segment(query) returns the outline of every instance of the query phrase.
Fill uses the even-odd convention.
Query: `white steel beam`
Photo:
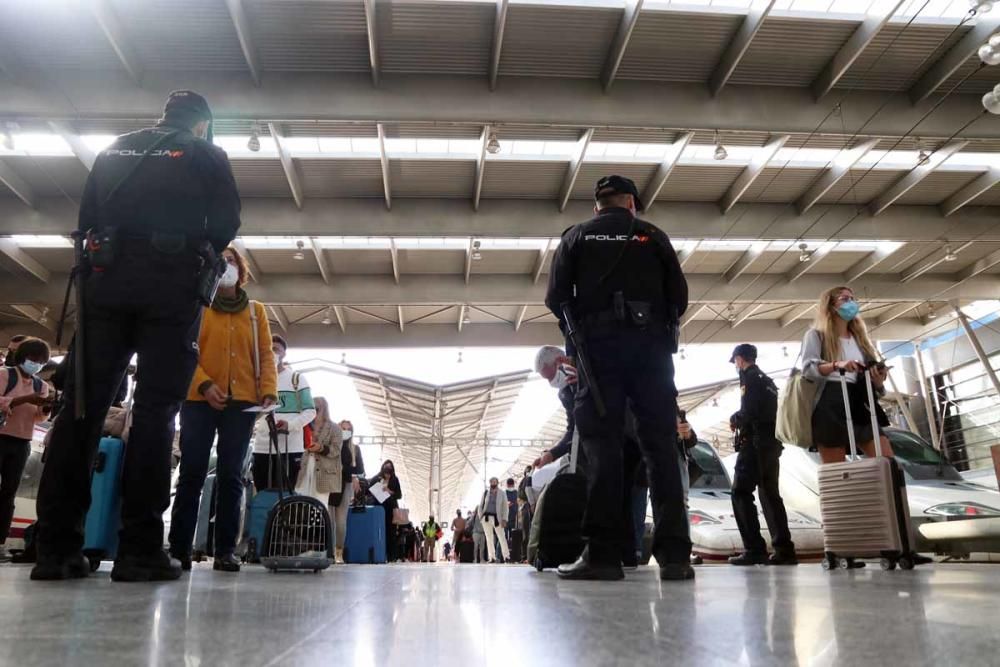
[[[923,275],[932,269],[947,261],[948,247],[942,247],[914,266],[904,271],[900,277],[901,283],[907,283]],[[955,253],[960,252],[973,244],[973,242],[969,241],[954,246],[950,246],[950,250]]]
[[[553,243],[552,239],[549,239],[544,248],[540,250],[538,256],[533,274],[533,284],[537,284],[539,281],[543,272],[547,258],[551,250]]]
[[[57,324],[49,315],[50,310],[48,306],[39,307],[34,305],[15,304],[10,307],[30,320],[50,331],[55,332]]]
[[[2,159],[0,159],[0,184],[4,185],[13,192],[13,194],[25,204],[31,208],[35,208],[36,197],[33,190],[13,169],[13,168]]]
[[[458,313],[457,330],[461,333],[464,327],[465,323],[465,316],[467,308],[466,304],[460,304],[458,307]]]
[[[261,69],[255,45],[252,37],[249,23],[242,0],[225,0],[251,77],[256,86],[261,86]]]
[[[687,147],[694,136],[694,132],[685,132],[667,149],[664,159],[659,164],[656,172],[644,191],[642,196],[642,200],[646,210],[650,209],[676,166],[683,152]]]
[[[991,383],[997,395],[1000,396],[1000,381],[989,357],[984,350],[980,341],[975,331],[970,324],[967,317],[957,304],[951,303],[952,307],[957,317],[963,328],[968,340]]]
[[[896,0],[893,4],[887,7],[884,13],[876,15],[869,15],[865,19],[812,83],[812,88],[816,98],[820,99],[830,92],[848,71],[857,59],[878,35],[905,0]]]
[[[394,280],[397,285],[400,283],[400,267],[398,255],[398,249],[394,238],[390,238],[390,250],[392,267]]]
[[[994,18],[979,21],[960,41],[928,68],[921,78],[910,88],[910,98],[914,103],[918,103],[928,98],[972,57],[976,54],[978,50],[997,30],[1000,25],[1000,21]]]
[[[691,304],[680,320],[680,325],[682,328],[708,309],[707,304],[698,304],[700,305]]]
[[[342,333],[346,333],[347,329],[347,325],[345,315],[342,307],[338,305],[333,306],[336,319],[337,319],[338,325]]]
[[[713,96],[717,96],[736,70],[774,5],[776,0],[768,0],[766,7],[750,8],[739,30],[727,48],[711,76],[709,84],[710,90]]]
[[[797,321],[811,313],[815,308],[815,303],[808,304],[799,304],[794,306],[786,313],[779,318],[779,324],[782,329],[789,327]]]
[[[509,4],[509,0],[497,0],[497,6],[491,54],[489,76],[489,89],[492,91],[496,90],[506,22]]]
[[[1000,250],[996,250],[983,258],[978,260],[970,266],[957,272],[954,277],[957,282],[964,282],[977,276],[1000,264]]]
[[[720,203],[720,207],[723,213],[727,213],[733,208],[761,174],[775,155],[786,143],[790,139],[790,135],[781,135],[771,139],[766,145],[756,151],[749,164],[740,174],[723,197]]]
[[[330,284],[332,276],[332,272],[324,250],[316,237],[310,237],[310,244],[322,278],[325,284]]]
[[[529,305],[522,305],[519,309],[515,318],[514,327],[515,331],[519,331],[524,321],[524,318],[528,309]]]
[[[73,152],[88,171],[92,170],[97,155],[83,142],[81,138],[67,123],[58,121],[50,121],[48,124],[51,130],[61,137],[70,147]]]
[[[851,168],[856,164],[880,142],[878,138],[866,140],[853,148],[842,150],[833,161],[832,166],[821,175],[799,199],[796,205],[800,214],[804,214],[811,208],[844,177],[850,172]]]
[[[481,136],[479,155],[477,160],[473,198],[473,207],[475,211],[479,210],[482,191],[485,173],[485,167],[487,151],[486,150],[489,136],[492,128],[488,125],[483,128]]]
[[[924,164],[917,165],[868,205],[873,216],[881,213],[932,173],[946,160],[966,146],[970,142],[963,140],[951,142],[933,152]]]
[[[678,252],[678,257],[681,268],[683,269],[691,258],[698,250],[701,244],[701,240],[694,242],[693,247],[679,251]]]
[[[809,261],[804,262],[800,262],[786,273],[785,277],[788,282],[793,282],[815,268],[820,262],[824,258],[837,247],[837,242],[828,242],[820,245],[811,252]]]
[[[88,3],[92,13],[112,48],[134,83],[139,84],[143,75],[141,62],[133,48],[131,42],[126,35],[117,15],[109,0],[89,0]]]
[[[731,321],[731,328],[735,328],[738,327],[764,307],[764,304],[757,304],[749,305],[743,309],[743,310],[735,319]]]
[[[853,265],[843,274],[843,280],[847,283],[853,283],[869,272],[873,270],[881,264],[890,256],[896,252],[894,249],[883,247],[871,252]]]
[[[51,273],[43,265],[23,251],[14,240],[0,238],[0,253],[1,253],[39,281],[47,284],[51,279]]]
[[[376,27],[377,18],[376,5],[376,0],[363,0],[365,13],[367,37],[372,81],[373,85],[377,87],[380,82],[380,63]]]
[[[606,92],[611,88],[628,47],[631,36],[640,14],[644,0],[625,0],[624,11],[618,29],[607,56],[601,77],[603,87]]]
[[[281,306],[273,305],[268,305],[268,309],[269,309],[273,318],[283,332],[288,333],[290,329],[290,326],[286,314]]]
[[[259,283],[262,278],[262,273],[255,259],[242,238],[238,238],[233,241],[233,245],[246,262],[250,274],[250,278],[255,282]]]
[[[302,210],[304,202],[304,198],[300,179],[296,170],[295,164],[290,152],[284,142],[284,138],[279,130],[277,123],[269,122],[268,125],[269,131],[276,144],[279,159],[283,169],[290,188],[291,193],[297,208]]]
[[[470,238],[468,242],[465,260],[464,273],[464,280],[466,285],[470,284],[472,264],[473,262],[474,246],[475,238]]]
[[[398,326],[399,326],[400,333],[404,333],[405,329],[405,321],[403,309],[403,305],[397,305]]]
[[[559,198],[559,212],[565,211],[583,164],[584,157],[594,133],[594,128],[589,128],[583,132],[579,139],[572,159],[567,167]]]
[[[727,282],[731,283],[744,274],[747,270],[761,255],[765,249],[765,243],[757,243],[750,246],[727,270],[724,275]]]
[[[913,311],[920,305],[917,303],[910,302],[897,305],[892,307],[882,314],[877,317],[877,326],[881,327],[902,317]]]
[[[970,183],[951,196],[940,205],[941,211],[944,216],[949,216],[987,191],[1000,182],[1000,167],[992,167]]]
[[[391,186],[391,173],[390,164],[386,148],[384,124],[378,122],[377,127],[379,150],[380,160],[383,182],[385,205],[387,210],[391,210],[392,203]]]

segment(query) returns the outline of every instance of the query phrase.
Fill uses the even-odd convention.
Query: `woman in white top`
[[[866,456],[875,457],[875,450],[866,387],[860,375],[866,364],[877,361],[877,353],[868,335],[864,321],[859,316],[860,307],[852,290],[840,285],[828,290],[821,295],[813,328],[806,333],[803,343],[803,374],[821,382],[812,418],[813,440],[824,463],[845,461],[849,445],[846,413],[839,382],[847,382],[852,415],[852,427],[857,445]],[[883,365],[873,368],[871,375],[874,389],[880,393],[887,376],[887,369]],[[880,431],[881,447],[884,455],[893,456],[889,441]],[[880,407],[875,405],[881,426],[889,424]],[[846,372],[840,376],[841,368]]]

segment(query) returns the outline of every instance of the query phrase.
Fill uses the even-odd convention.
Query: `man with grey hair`
[[[498,478],[494,477],[490,479],[489,488],[485,490],[479,508],[486,539],[489,563],[496,563],[496,551],[495,540],[499,542],[501,552],[505,561],[510,561],[510,553],[505,533],[507,525],[507,499],[505,493],[500,489]]]

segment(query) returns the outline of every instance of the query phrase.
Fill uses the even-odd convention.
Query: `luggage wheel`
[[[830,571],[836,569],[837,565],[837,559],[835,555],[827,551],[821,563],[822,569],[825,571]]]
[[[898,564],[901,569],[906,570],[911,570],[915,568],[915,564],[911,556],[906,556],[901,556],[898,560]]]
[[[838,559],[838,567],[843,570],[860,569],[865,567],[865,563],[856,560],[852,557],[843,557]]]
[[[888,558],[883,557],[880,561],[880,565],[882,570],[887,571],[891,571],[896,569],[897,563],[895,560]]]

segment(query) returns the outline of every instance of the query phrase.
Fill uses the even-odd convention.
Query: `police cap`
[[[164,117],[173,113],[182,113],[195,115],[205,120],[211,121],[213,117],[207,101],[202,95],[190,90],[175,90],[169,94],[164,109]]]
[[[734,362],[737,355],[748,361],[756,361],[757,357],[757,348],[751,344],[740,344],[735,347],[730,360],[730,364]]]
[[[618,175],[610,175],[602,178],[598,181],[595,187],[595,199],[605,196],[616,194],[628,194],[633,196],[635,202],[636,210],[640,212],[644,210],[644,206],[640,198],[639,193],[635,184],[631,179]]]

